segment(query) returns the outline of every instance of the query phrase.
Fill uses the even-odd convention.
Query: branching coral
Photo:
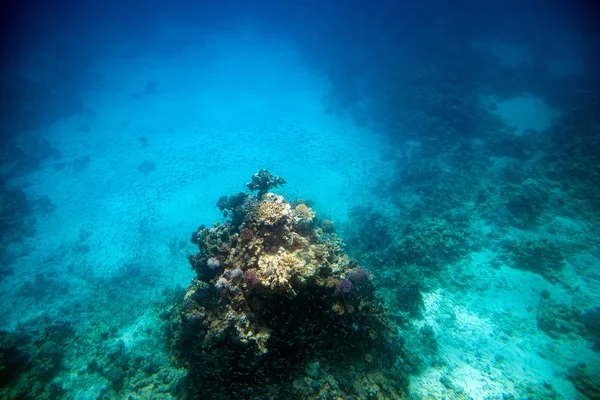
[[[250,182],[245,185],[251,191],[258,191],[258,197],[259,199],[271,189],[280,186],[284,185],[286,183],[285,179],[278,176],[274,175],[269,171],[265,169],[260,169],[257,173],[253,175]]]

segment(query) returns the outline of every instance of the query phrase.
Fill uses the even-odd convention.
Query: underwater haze
[[[74,1],[8,0],[0,8],[0,399],[600,399],[600,25],[594,1],[340,0]]]

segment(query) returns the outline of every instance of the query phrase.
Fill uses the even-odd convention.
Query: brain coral
[[[402,348],[377,298],[370,276],[344,253],[341,240],[333,233],[324,231],[314,211],[304,205],[293,208],[283,197],[270,193],[260,193],[260,197],[250,195],[238,197],[243,201],[235,205],[237,215],[209,228],[202,227],[196,234],[199,253],[188,257],[197,276],[191,284],[175,318],[173,341],[176,361],[189,369],[190,396],[196,398],[224,399],[291,398],[367,398],[374,385],[379,387],[378,398],[401,399],[406,387],[405,374],[394,366],[401,365]],[[209,259],[219,260],[220,268],[210,268]]]

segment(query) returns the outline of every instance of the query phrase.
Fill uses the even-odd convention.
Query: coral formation
[[[516,189],[515,189],[508,202],[508,208],[519,220],[517,226],[526,228],[535,225],[537,221],[547,207],[549,199],[549,193],[544,186],[535,180],[528,178]]]
[[[568,373],[567,377],[583,397],[589,399],[596,399],[600,397],[600,372],[597,366],[589,366],[584,363],[579,363],[578,365],[571,368]]]
[[[22,240],[23,237],[32,237],[35,233],[35,213],[46,214],[53,212],[56,208],[49,197],[45,196],[35,199],[30,198],[21,187],[11,187],[5,184],[4,180],[0,179],[0,245],[0,254],[4,253],[7,248],[8,244]]]
[[[316,398],[325,394],[325,398],[368,398],[367,391],[372,390],[378,393],[377,398],[400,398],[406,387],[404,372],[393,366],[402,362],[401,345],[374,293],[374,287],[369,273],[344,254],[341,241],[331,231],[331,223],[327,222],[326,234],[312,209],[305,204],[290,205],[282,196],[259,192],[260,197],[238,195],[220,199],[218,205],[230,218],[209,228],[203,227],[195,234],[200,252],[190,257],[191,266],[198,274],[188,289],[176,318],[173,341],[176,359],[190,370],[191,395],[207,398]],[[268,171],[262,170],[252,178],[257,184],[247,186],[262,191],[272,186],[263,182],[285,182],[280,178],[261,180],[257,177],[273,176]],[[218,260],[220,269],[210,268]]]
[[[539,240],[526,240],[518,242],[511,242],[507,244],[505,251],[502,257],[507,260],[510,264],[516,268],[531,271],[539,274],[554,284],[560,281],[560,272],[564,265],[564,256],[561,248],[551,241],[547,239],[541,239]]]
[[[265,169],[260,169],[257,173],[253,175],[250,182],[245,185],[251,191],[258,191],[257,195],[259,199],[272,188],[276,188],[285,184],[286,180],[278,176],[274,175],[269,171]]]
[[[458,261],[467,253],[467,249],[471,242],[471,236],[464,226],[464,217],[458,213],[447,213],[442,217],[401,218],[386,216],[370,207],[362,206],[352,209],[350,215],[352,222],[344,231],[350,254],[364,266],[373,272],[380,287],[389,291],[386,300],[393,309],[395,320],[401,319],[407,322],[410,316],[416,315],[422,305],[422,290],[428,285],[427,281],[440,276],[448,265]]]
[[[573,307],[566,304],[559,303],[544,293],[541,300],[536,313],[536,317],[537,325],[540,330],[546,332],[551,338],[558,339],[563,335],[584,334],[584,327],[581,321],[581,315],[580,311]]]
[[[72,324],[68,321],[51,321],[46,317],[42,316],[21,326],[15,332],[0,331],[0,397],[13,399],[20,398],[62,398],[64,393],[58,384],[53,380],[61,371],[66,354],[64,350],[69,344],[75,334]],[[22,396],[25,392],[28,396]],[[36,328],[30,330],[25,328]]]
[[[582,314],[581,319],[585,328],[585,332],[593,344],[593,349],[596,351],[600,351],[600,307],[598,307],[586,311]]]

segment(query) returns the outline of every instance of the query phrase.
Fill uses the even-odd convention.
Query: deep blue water
[[[227,222],[216,203],[223,196],[243,192],[252,175],[264,167],[287,181],[272,191],[292,202],[308,204],[316,213],[314,230],[332,221],[348,255],[367,270],[394,332],[390,338],[399,348],[393,368],[365,355],[354,380],[343,381],[321,361],[322,373],[313,372],[318,359],[291,362],[290,376],[264,381],[258,374],[252,385],[296,388],[292,398],[537,399],[600,399],[600,32],[594,1],[340,1],[22,1],[1,2],[0,160],[0,398],[92,399],[241,398],[239,394],[204,394],[191,377],[195,367],[174,361],[177,318],[188,285],[196,278],[187,258],[199,249],[189,238],[201,226]],[[341,359],[342,369],[354,369],[352,359]],[[354,291],[336,286],[336,295]]]

